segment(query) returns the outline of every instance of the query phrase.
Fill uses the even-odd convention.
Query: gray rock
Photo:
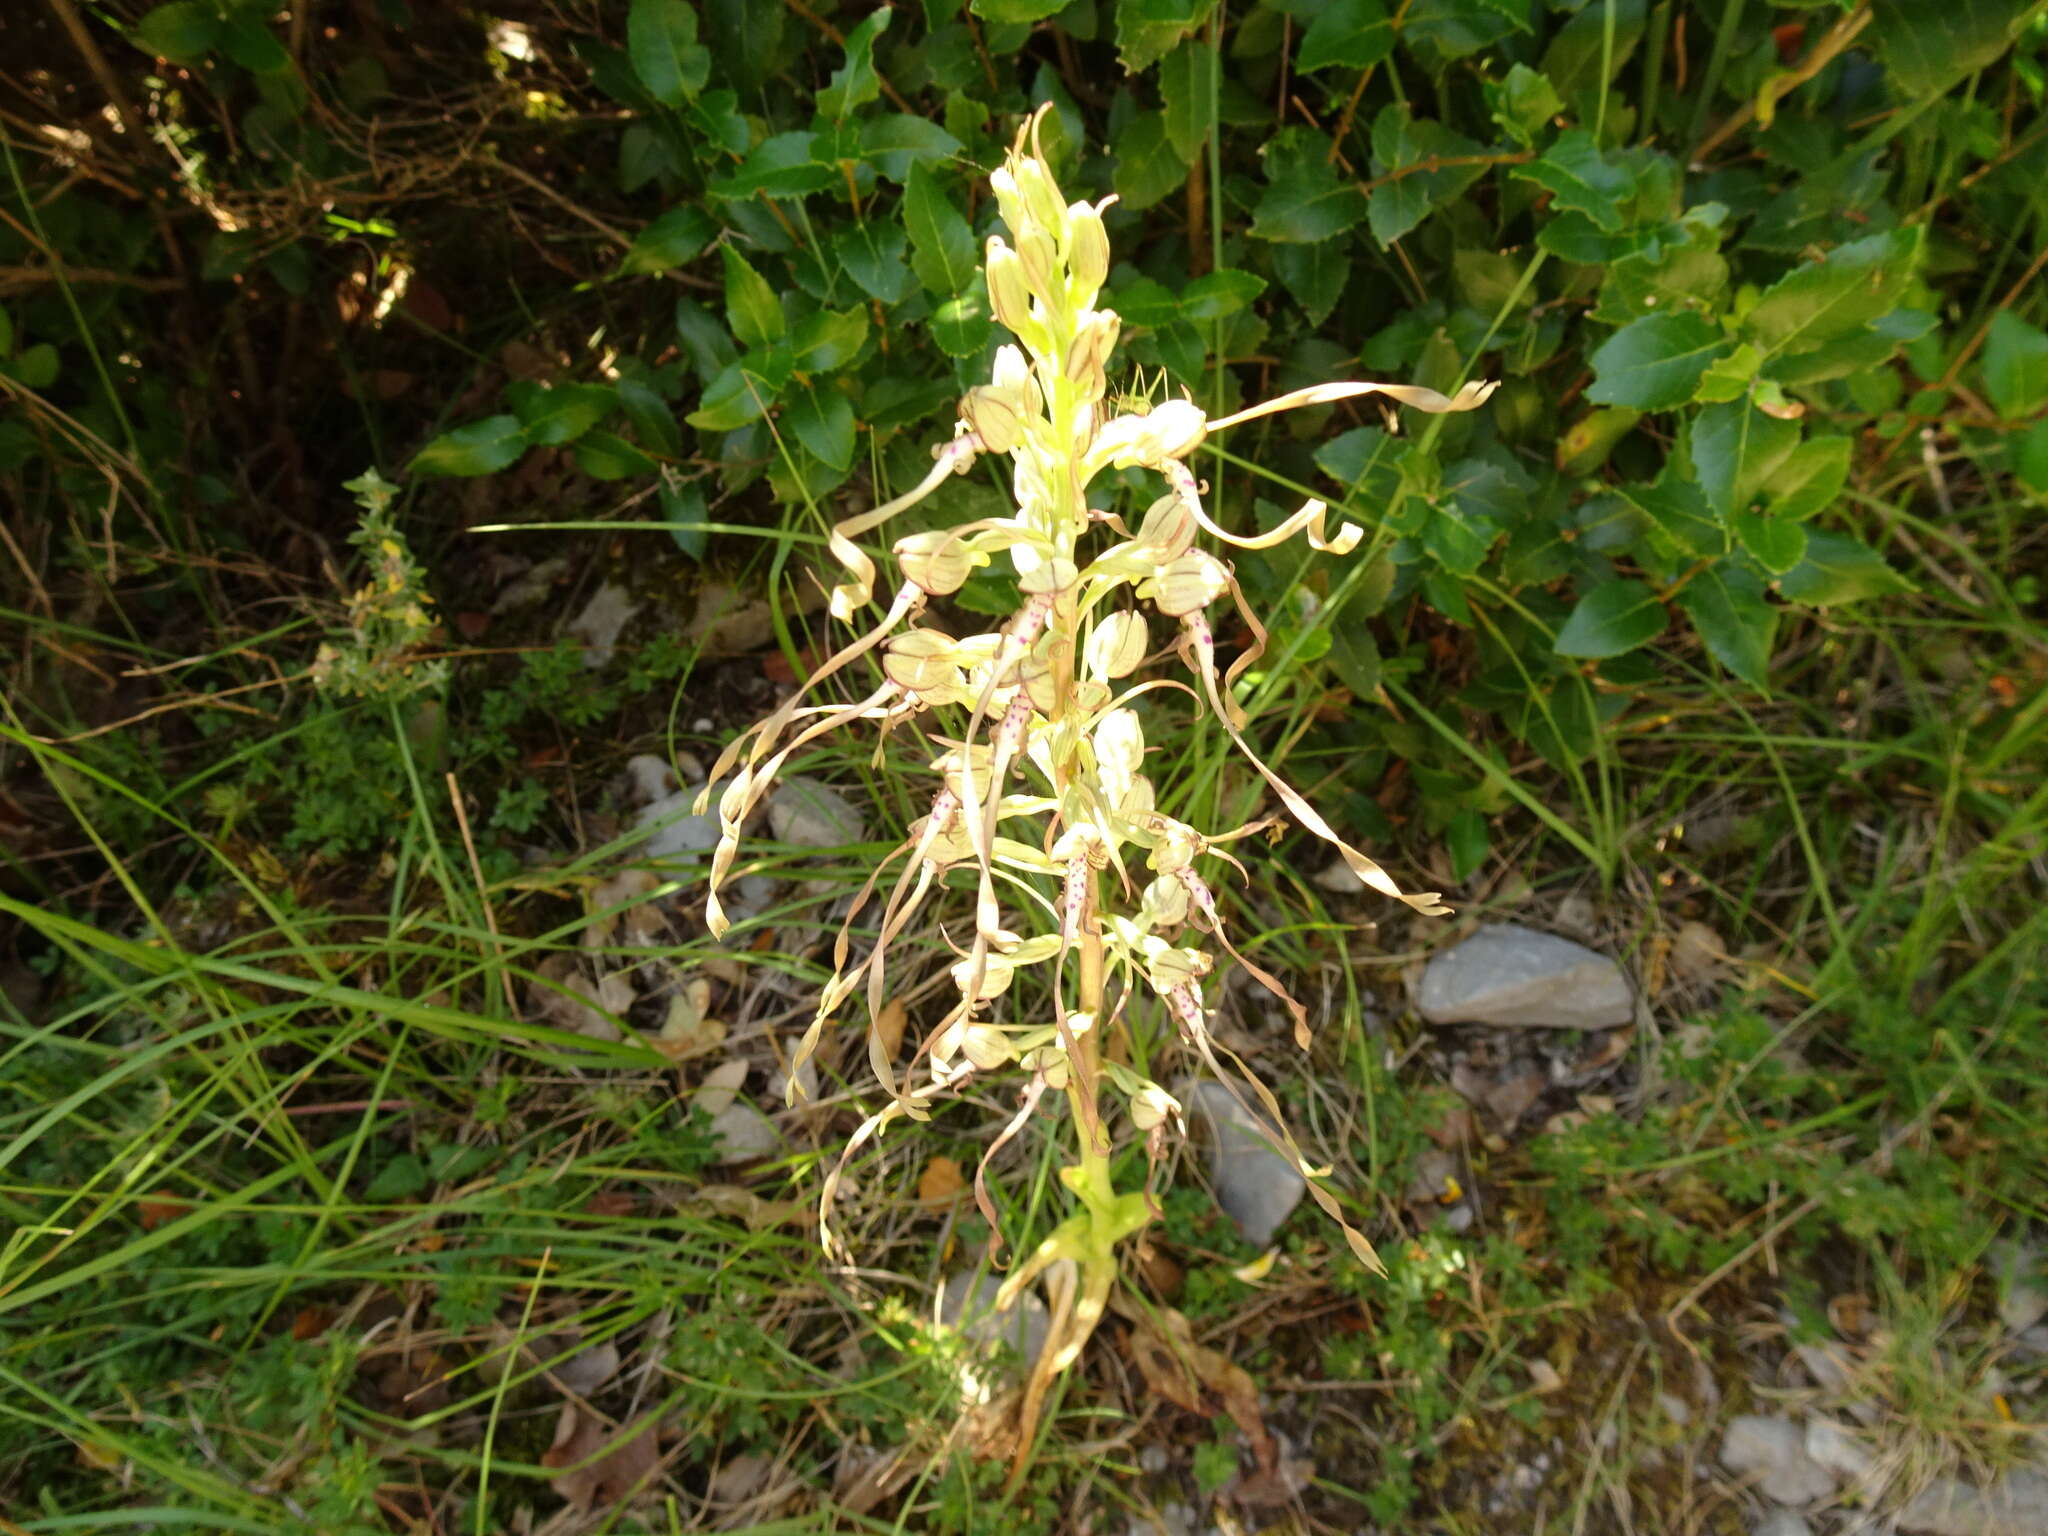
[[[1596,1029],[1626,1024],[1634,1018],[1635,1001],[1626,979],[1613,960],[1577,943],[1512,924],[1484,926],[1465,941],[1431,958],[1424,970],[1418,1000],[1422,1015],[1431,1022]]]
[[[1264,1247],[1306,1193],[1306,1182],[1291,1161],[1276,1151],[1259,1129],[1260,1122],[1241,1107],[1222,1084],[1210,1082],[1181,1087],[1176,1093],[1200,1127],[1206,1141],[1208,1167],[1219,1205],[1237,1226],[1247,1242]]]
[[[1775,1416],[1741,1415],[1729,1422],[1719,1453],[1720,1463],[1730,1472],[1751,1481],[1769,1500],[1791,1506],[1805,1505],[1830,1495],[1836,1486],[1833,1474],[1806,1455],[1803,1432],[1791,1420]]]
[[[2009,1333],[2021,1335],[2048,1316],[2048,1284],[2044,1284],[2044,1254],[2039,1246],[2010,1244],[2004,1246],[1999,1256],[1998,1272],[2001,1285],[2000,1318]]]
[[[1896,1530],[1915,1536],[2025,1536],[2039,1536],[2048,1529],[2048,1473],[2020,1467],[1981,1490],[1951,1477],[1937,1479],[1917,1495],[1897,1517]]]
[[[768,808],[773,837],[780,842],[804,848],[839,848],[866,841],[864,818],[838,790],[818,780],[802,776],[790,776],[780,780]]]
[[[1043,1301],[1034,1292],[1026,1291],[1007,1312],[995,1311],[995,1300],[1002,1283],[991,1275],[959,1272],[947,1279],[940,1300],[940,1324],[955,1329],[983,1350],[1005,1345],[1015,1351],[1022,1368],[1027,1370],[1041,1355],[1050,1329],[1050,1315]]]
[[[1845,1483],[1860,1483],[1874,1470],[1875,1457],[1865,1442],[1848,1428],[1835,1421],[1815,1415],[1809,1418],[1805,1427],[1804,1447],[1808,1457]]]
[[[1750,1536],[1813,1536],[1811,1525],[1800,1515],[1792,1510],[1780,1508],[1766,1513],[1751,1529]]]
[[[658,798],[642,809],[635,818],[635,827],[648,833],[640,854],[649,859],[692,863],[699,856],[715,848],[720,838],[720,826],[715,814],[693,815],[691,809],[698,791],[696,787],[689,787]]]
[[[747,1162],[775,1155],[782,1150],[782,1140],[773,1123],[754,1105],[743,1099],[737,1099],[711,1117],[710,1130],[717,1144],[721,1163],[728,1164]]]

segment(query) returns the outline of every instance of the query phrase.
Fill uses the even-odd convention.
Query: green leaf
[[[1779,575],[1797,565],[1805,555],[1808,534],[1801,525],[1767,514],[1738,511],[1731,520],[1738,543],[1771,575]]]
[[[11,354],[14,342],[14,329],[11,317],[4,308],[0,308],[0,360]]]
[[[1461,883],[1470,879],[1483,865],[1490,850],[1489,830],[1485,815],[1477,809],[1468,807],[1457,812],[1445,826],[1446,846],[1450,854],[1453,879]]]
[[[1749,393],[1762,362],[1761,354],[1753,343],[1743,341],[1730,353],[1711,364],[1702,375],[1693,398],[1700,403],[1724,403],[1742,398]]]
[[[895,305],[908,295],[916,281],[907,260],[907,237],[902,227],[894,222],[864,221],[843,227],[833,241],[833,249],[841,264],[864,292],[886,305]]]
[[[1116,30],[1120,61],[1128,72],[1137,73],[1150,68],[1181,42],[1202,27],[1214,7],[1214,0],[1116,0]]]
[[[1340,175],[1322,156],[1306,153],[1268,170],[1274,176],[1254,208],[1253,236],[1277,243],[1318,243],[1350,230],[1368,215],[1368,198],[1352,179]]]
[[[60,360],[56,346],[46,342],[29,346],[9,362],[0,363],[0,370],[26,388],[33,390],[46,390],[58,377]]]
[[[794,371],[807,374],[830,372],[843,367],[858,354],[867,337],[869,322],[865,309],[854,307],[843,311],[819,310],[798,323],[791,340]]]
[[[2036,424],[2022,436],[2010,437],[2013,471],[2020,483],[2039,494],[2048,496],[2048,420]]]
[[[647,449],[670,459],[680,459],[684,452],[684,444],[674,411],[660,393],[642,378],[627,373],[618,380],[616,389],[619,401],[639,440]]]
[[[913,164],[907,180],[901,208],[911,244],[911,266],[923,287],[934,295],[951,296],[964,292],[973,282],[976,274],[975,243],[967,220],[938,185],[937,177],[927,165]]]
[[[855,443],[855,417],[851,403],[841,391],[826,385],[816,385],[797,392],[788,402],[781,419],[800,443],[819,460],[837,470],[844,471],[851,467]]]
[[[1866,327],[1895,308],[1914,274],[1922,243],[1918,227],[1890,231],[1835,248],[1826,258],[1791,271],[1763,294],[1745,320],[1746,332],[1770,355],[1804,352]]]
[[[844,44],[845,62],[832,76],[826,87],[817,92],[815,100],[818,111],[835,120],[842,119],[855,109],[875,99],[880,94],[879,80],[872,57],[875,40],[889,25],[894,13],[887,5],[873,12],[847,35]]]
[[[656,102],[671,108],[680,108],[686,100],[694,97],[707,81],[710,67],[710,52],[698,43],[698,14],[685,0],[632,0],[627,22],[628,53],[636,76]]]
[[[746,348],[758,347],[781,339],[786,333],[786,322],[780,302],[768,282],[728,243],[721,247],[725,269],[726,314],[732,333]]]
[[[1589,360],[1597,378],[1585,394],[1594,403],[1624,406],[1642,411],[1667,410],[1690,400],[1708,366],[1731,345],[1712,321],[1692,310],[1649,315],[1622,328],[1598,348]]]
[[[1728,535],[1698,486],[1668,473],[1654,484],[1621,486],[1618,493],[1640,510],[1681,554],[1696,558],[1712,558],[1725,554],[1729,549]]]
[[[773,136],[754,148],[733,175],[711,184],[710,191],[718,197],[733,201],[747,201],[761,195],[777,199],[795,199],[840,183],[842,176],[835,166],[818,159],[818,134],[806,132],[792,132]]]
[[[573,450],[580,471],[594,479],[612,481],[655,474],[660,466],[637,446],[609,430],[593,429],[576,439]]]
[[[693,205],[672,209],[656,218],[639,232],[620,264],[619,274],[623,276],[663,273],[685,265],[702,253],[718,233],[719,226],[700,208]]]
[[[1072,0],[972,0],[970,8],[975,16],[996,24],[1021,25],[1032,24],[1052,16],[1064,9]]]
[[[702,16],[709,40],[721,67],[721,85],[736,91],[751,91],[775,75],[783,61],[787,10],[783,4],[763,4],[760,0],[701,0]]]
[[[1363,71],[1383,61],[1393,49],[1394,31],[1381,0],[1326,0],[1314,8],[1294,64],[1301,74],[1332,67]]]
[[[427,1171],[420,1158],[413,1154],[402,1153],[385,1161],[363,1192],[364,1201],[375,1204],[393,1202],[411,1198],[425,1190],[429,1182]]]
[[[775,397],[775,391],[763,389],[762,380],[748,370],[743,359],[729,365],[705,387],[698,409],[685,418],[690,425],[705,430],[730,431],[759,419]]]
[[[1200,39],[1185,43],[1161,61],[1158,80],[1164,107],[1164,120],[1166,136],[1183,163],[1192,164],[1207,142],[1215,121],[1213,111],[1219,84],[1217,52]]]
[[[964,151],[962,143],[941,125],[926,118],[892,112],[864,120],[860,131],[863,156],[883,178],[905,185],[915,166],[945,160]]]
[[[528,443],[520,417],[508,413],[472,423],[432,440],[416,455],[410,467],[416,475],[473,477],[496,472],[512,465],[525,453]]]
[[[1717,250],[1697,246],[1664,244],[1655,250],[1643,250],[1615,262],[1608,268],[1592,318],[1619,326],[1649,314],[1689,309],[1711,311],[1720,307],[1729,285],[1729,266]]]
[[[260,15],[241,12],[225,17],[220,34],[220,48],[233,63],[255,74],[276,76],[288,72],[291,66],[290,54]]]
[[[619,402],[615,389],[598,384],[570,383],[551,387],[529,380],[518,380],[506,386],[505,395],[524,427],[526,442],[534,446],[562,446],[575,440],[597,424]]]
[[[1628,579],[1606,581],[1588,591],[1579,601],[1557,635],[1553,648],[1559,655],[1581,658],[1606,658],[1634,650],[1662,634],[1670,618],[1658,594],[1643,581]]]
[[[934,338],[943,351],[954,358],[969,358],[979,356],[987,344],[991,329],[985,294],[969,290],[940,304],[933,312],[931,327]]]
[[[1679,592],[1677,599],[1714,658],[1730,672],[1760,691],[1767,691],[1767,677],[1779,615],[1765,597],[1759,580],[1752,573],[1725,561],[1704,569]]]
[[[1452,200],[1484,172],[1484,163],[1461,163],[1484,157],[1484,147],[1430,119],[1411,119],[1406,104],[1396,103],[1384,107],[1375,118],[1371,138],[1375,178],[1397,177],[1376,187],[1370,195],[1370,226],[1381,245],[1388,245],[1408,234],[1436,208]]]
[[[689,357],[692,368],[701,381],[708,382],[724,370],[738,356],[730,334],[704,307],[690,297],[677,299],[674,314],[677,340],[683,352]]]
[[[1532,145],[1535,139],[1563,110],[1563,102],[1546,76],[1518,61],[1497,87],[1489,87],[1492,120],[1524,146]]]
[[[1202,333],[1185,321],[1175,320],[1155,332],[1154,343],[1163,362],[1181,383],[1192,388],[1200,383],[1208,358],[1208,349]]]
[[[1771,515],[1800,523],[1831,506],[1846,484],[1853,445],[1850,437],[1831,434],[1803,441],[1789,453],[1764,486]]]
[[[1346,242],[1338,238],[1319,242],[1274,245],[1272,252],[1273,270],[1283,289],[1300,305],[1311,326],[1322,327],[1341,298],[1352,271],[1352,254]]]
[[[1164,113],[1148,112],[1134,117],[1117,140],[1113,186],[1124,208],[1136,211],[1152,206],[1187,183],[1188,166],[1172,145]]]
[[[1551,192],[1553,208],[1581,213],[1603,231],[1616,232],[1624,227],[1623,205],[1636,191],[1635,179],[1626,168],[1608,159],[1589,132],[1579,128],[1564,132],[1541,158],[1512,170],[1513,177],[1538,184]]]
[[[222,41],[224,24],[216,6],[204,0],[176,0],[148,11],[137,21],[129,35],[131,41],[144,52],[178,64],[191,65],[198,63]]]
[[[2048,398],[2048,335],[2009,310],[2002,310],[1990,320],[1983,365],[1987,393],[1996,411],[2007,420],[2031,416]]]
[[[1958,80],[1993,63],[2006,49],[2019,24],[2033,8],[2029,0],[1871,0],[1872,21],[1869,38],[1884,61],[1902,99],[1912,101],[1940,96]]]
[[[1264,292],[1267,285],[1264,279],[1242,269],[1223,268],[1191,281],[1181,294],[1179,308],[1181,317],[1192,322],[1214,321],[1238,312]]]
[[[1876,551],[1849,535],[1809,528],[1804,559],[1782,575],[1777,587],[1788,600],[1820,606],[1831,606],[1911,590],[1911,583],[1902,578]]]
[[[1704,407],[1692,426],[1690,450],[1694,471],[1711,507],[1725,520],[1738,510],[1750,510],[1763,485],[1785,462],[1800,441],[1797,425],[1768,416],[1744,400]]]
[[[708,533],[701,525],[708,521],[708,509],[701,483],[695,480],[673,480],[665,474],[657,491],[663,518],[677,547],[690,559],[702,561],[708,544]]]

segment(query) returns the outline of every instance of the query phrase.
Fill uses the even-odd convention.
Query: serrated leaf
[[[289,72],[292,57],[261,16],[245,11],[224,16],[218,44],[231,62],[255,74],[275,76]]]
[[[833,251],[848,273],[864,292],[886,305],[895,305],[908,295],[914,283],[914,275],[907,261],[907,241],[904,229],[894,222],[864,221],[844,227],[834,239]]]
[[[1731,346],[1717,325],[1694,311],[1680,311],[1646,316],[1618,330],[1590,356],[1596,379],[1585,394],[1593,402],[1645,411],[1670,409],[1691,400],[1705,370]]]
[[[1985,346],[1983,367],[1987,394],[2001,416],[2008,419],[2028,417],[2048,401],[2048,335],[2007,308],[1991,319]]]
[[[504,414],[466,425],[431,441],[416,455],[410,467],[415,475],[473,477],[497,472],[516,462],[525,452],[528,444],[523,424],[517,415]]]
[[[970,8],[975,16],[999,25],[1029,25],[1050,17],[1065,9],[1071,0],[971,0]]]
[[[928,119],[901,113],[889,113],[865,119],[861,127],[862,155],[884,179],[906,185],[915,166],[938,162],[962,153],[965,146],[943,126]]]
[[[1747,396],[1762,363],[1761,353],[1752,342],[1742,342],[1726,355],[1713,362],[1703,373],[1693,398],[1700,403],[1725,403]]]
[[[762,379],[747,369],[745,358],[730,364],[706,386],[697,409],[684,418],[690,425],[704,430],[731,431],[759,419],[775,398],[775,391],[764,389]]]
[[[781,62],[787,14],[784,4],[765,4],[760,0],[700,0],[705,29],[721,69],[721,85],[737,91],[751,91],[772,76]]]
[[[1563,103],[1547,77],[1519,61],[1510,70],[1499,86],[1488,88],[1493,120],[1524,146],[1530,145],[1551,121],[1563,111]]]
[[[221,42],[224,26],[217,7],[206,0],[175,0],[147,11],[135,24],[129,35],[132,42],[145,53],[180,64],[196,64]]]
[[[1851,536],[1819,529],[1809,529],[1803,561],[1784,573],[1777,586],[1788,600],[1819,606],[1831,606],[1913,589],[1911,583],[1899,575],[1877,552]]]
[[[1124,207],[1136,211],[1152,206],[1187,183],[1188,166],[1172,145],[1163,113],[1146,112],[1134,117],[1117,140],[1113,187]]]
[[[1371,137],[1375,178],[1387,178],[1371,192],[1369,220],[1374,236],[1385,246],[1409,233],[1437,208],[1453,199],[1483,173],[1484,147],[1433,120],[1411,118],[1406,104],[1396,103],[1384,107],[1375,118]]]
[[[1216,52],[1199,39],[1182,45],[1160,62],[1158,77],[1166,136],[1182,161],[1191,165],[1206,144],[1215,121],[1213,111],[1218,92],[1218,61]]]
[[[1768,509],[1773,516],[1801,523],[1832,505],[1846,484],[1853,445],[1848,436],[1828,435],[1802,441],[1790,452],[1764,485]]]
[[[975,244],[970,226],[947,195],[940,189],[935,175],[927,165],[913,164],[906,183],[902,209],[911,245],[911,266],[923,287],[935,295],[952,296],[963,292],[975,281]]]
[[[1214,0],[1116,0],[1116,32],[1120,61],[1128,72],[1137,73],[1150,68],[1181,42],[1202,27],[1214,6]]]
[[[729,332],[712,314],[694,299],[685,296],[676,301],[674,316],[677,341],[690,360],[692,368],[701,381],[709,382],[736,358],[737,352]]]
[[[1251,233],[1258,238],[1278,243],[1319,243],[1350,230],[1368,215],[1368,198],[1355,182],[1341,175],[1320,156],[1303,155],[1278,166],[1269,165],[1270,182],[1255,207]]]
[[[1669,616],[1658,594],[1641,580],[1625,579],[1603,582],[1583,595],[1558,633],[1553,647],[1558,655],[1580,658],[1606,658],[1634,650],[1659,636],[1668,626]]]
[[[1562,133],[1544,155],[1511,171],[1516,179],[1530,181],[1551,191],[1553,208],[1581,213],[1603,232],[1618,232],[1625,224],[1623,205],[1636,193],[1635,177],[1623,166],[1609,159],[1587,130],[1575,129]]]
[[[637,275],[663,273],[685,265],[702,253],[718,233],[719,225],[697,206],[674,208],[659,216],[639,232],[620,264],[619,275]]]
[[[1759,691],[1766,691],[1769,667],[1779,615],[1763,594],[1760,580],[1739,566],[1723,561],[1703,570],[1680,590],[1677,599],[1711,654],[1724,668]]]
[[[710,51],[699,44],[697,12],[683,0],[633,0],[627,22],[628,53],[636,76],[656,102],[671,108],[681,108],[686,100],[694,97],[707,81],[710,65]]]
[[[616,391],[607,386],[583,383],[568,383],[550,387],[525,379],[507,385],[505,395],[523,425],[527,442],[534,446],[560,446],[572,442],[597,424],[618,402]]]
[[[819,158],[819,135],[811,132],[791,132],[773,136],[755,147],[732,175],[711,184],[710,191],[721,198],[739,202],[761,196],[779,199],[795,199],[837,184],[842,180],[836,167]]]
[[[1190,282],[1180,295],[1179,312],[1181,317],[1192,322],[1206,322],[1224,318],[1241,310],[1263,293],[1267,285],[1264,279],[1244,270],[1225,268],[1207,274]]]
[[[594,479],[612,481],[654,474],[659,468],[655,461],[636,445],[608,430],[593,429],[578,437],[573,446],[573,453],[580,471]]]
[[[851,467],[856,437],[855,415],[851,403],[843,393],[827,385],[815,385],[798,392],[789,400],[780,420],[811,454],[834,469],[845,471]]]
[[[1768,573],[1778,575],[1797,565],[1804,556],[1807,543],[1807,532],[1801,525],[1764,513],[1741,511],[1733,515],[1732,524],[1737,541]]]
[[[1383,61],[1393,49],[1394,30],[1381,0],[1327,0],[1313,9],[1294,63],[1301,74],[1332,67],[1363,71]]]
[[[836,120],[879,96],[879,80],[873,62],[873,49],[876,38],[889,26],[893,12],[886,6],[873,12],[845,36],[845,61],[832,75],[826,87],[818,91],[815,100],[818,111]]]
[[[1872,0],[1869,42],[1875,45],[1904,101],[1936,98],[1966,75],[1990,65],[2005,51],[2017,27],[2035,7],[2027,0],[1887,0]]]
[[[869,322],[865,309],[854,307],[843,311],[819,310],[798,323],[791,338],[794,371],[807,374],[829,372],[843,367],[858,354],[867,337]]]
[[[685,449],[674,411],[661,394],[642,378],[627,373],[617,381],[616,388],[619,401],[641,444],[649,450],[672,459],[680,458]]]
[[[780,302],[767,282],[731,245],[721,246],[725,269],[726,315],[733,335],[747,348],[759,347],[781,339],[786,333],[786,322]]]
[[[1766,482],[1796,448],[1801,434],[1796,424],[1766,415],[1745,399],[1704,408],[1693,423],[1690,449],[1695,475],[1711,506],[1725,520],[1738,510],[1748,510]]]
[[[1284,290],[1295,300],[1312,326],[1323,326],[1341,298],[1353,267],[1348,243],[1339,238],[1318,242],[1275,245],[1272,251],[1273,272]]]
[[[978,357],[987,345],[992,329],[984,294],[970,290],[940,304],[934,310],[931,322],[932,335],[944,352],[955,358]]]
[[[1763,348],[1766,356],[1804,352],[1866,327],[1895,308],[1911,280],[1920,255],[1921,233],[1916,228],[1893,230],[1838,247],[1824,259],[1793,270],[1766,291],[1746,317],[1745,332]]]
[[[1681,554],[1697,558],[1713,558],[1727,553],[1729,546],[1728,535],[1698,486],[1668,474],[1655,484],[1621,486],[1618,493],[1642,512]]]

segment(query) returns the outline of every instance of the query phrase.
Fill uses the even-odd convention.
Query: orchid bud
[[[1149,597],[1161,614],[1171,617],[1183,617],[1204,609],[1229,587],[1228,576],[1221,564],[1205,552],[1192,550],[1163,566],[1137,589],[1140,597]]]
[[[1089,673],[1099,681],[1105,682],[1125,676],[1136,669],[1148,649],[1149,637],[1143,616],[1134,610],[1120,610],[1110,614],[1096,625],[1085,644],[1085,659]]]
[[[908,692],[925,693],[959,681],[961,667],[955,656],[955,645],[950,636],[934,629],[920,629],[890,639],[884,651],[883,669],[891,681]]]
[[[1170,1118],[1179,1119],[1183,1108],[1177,1100],[1156,1084],[1147,1082],[1130,1100],[1130,1112],[1133,1123],[1140,1131],[1148,1131]]]
[[[969,390],[961,405],[961,416],[980,437],[990,453],[1005,454],[1010,453],[1025,436],[1025,421],[1006,393],[991,386],[977,386]]]
[[[1047,167],[1035,155],[1013,161],[1012,172],[1023,203],[1026,226],[1040,229],[1063,244],[1067,234],[1067,206]],[[1013,231],[1021,238],[1026,230],[1013,225]]]
[[[1082,301],[1090,302],[1106,280],[1110,264],[1109,244],[1101,215],[1097,208],[1085,202],[1076,202],[1068,208],[1069,237],[1068,256],[1072,283]]]
[[[1149,884],[1141,900],[1140,917],[1150,928],[1167,928],[1176,927],[1187,920],[1189,906],[1187,890],[1179,880],[1170,876],[1162,876]]]
[[[1034,229],[1017,237],[1016,249],[1025,279],[1032,293],[1049,309],[1058,308],[1064,300],[1063,288],[1058,279],[1056,246],[1050,234],[1043,230]]]
[[[977,566],[987,563],[987,559],[951,530],[936,530],[904,537],[893,548],[903,575],[929,595],[945,595],[959,590]]]
[[[1030,307],[1030,292],[1021,261],[999,236],[990,236],[986,246],[985,275],[993,312],[998,321],[1015,334],[1024,335],[1033,324]]]
[[[1187,552],[1192,545],[1197,526],[1184,501],[1178,494],[1170,494],[1154,502],[1143,517],[1135,541],[1145,546],[1159,564],[1164,564]]]
[[[1101,399],[1107,388],[1107,362],[1115,347],[1120,330],[1120,317],[1111,311],[1086,311],[1077,323],[1074,339],[1068,351],[1064,371],[1067,378],[1081,385],[1082,398],[1089,401]]]

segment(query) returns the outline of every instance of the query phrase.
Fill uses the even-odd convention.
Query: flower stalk
[[[1157,1214],[1149,1189],[1118,1190],[1112,1168],[1117,1124],[1136,1130],[1155,1169],[1170,1130],[1185,1131],[1179,1102],[1105,1049],[1103,1036],[1151,997],[1187,1047],[1237,1096],[1249,1089],[1270,1137],[1367,1266],[1378,1262],[1287,1131],[1276,1099],[1209,1031],[1214,942],[1288,1006],[1300,1046],[1309,1046],[1307,1011],[1233,945],[1203,865],[1218,860],[1244,872],[1226,848],[1270,822],[1207,834],[1157,809],[1138,701],[1167,688],[1193,693],[1299,826],[1330,844],[1363,885],[1430,915],[1447,911],[1435,893],[1406,893],[1251,749],[1233,687],[1266,639],[1226,563],[1196,540],[1261,550],[1302,534],[1314,549],[1346,555],[1363,535],[1316,500],[1260,535],[1233,535],[1210,519],[1188,458],[1210,434],[1282,410],[1371,394],[1433,413],[1474,410],[1494,386],[1473,383],[1451,397],[1417,386],[1355,382],[1318,384],[1212,422],[1187,398],[1117,415],[1108,406],[1107,368],[1122,322],[1097,302],[1111,264],[1102,203],[1066,202],[1040,152],[1034,115],[990,180],[1009,238],[989,238],[984,268],[993,315],[1017,340],[998,349],[989,383],[970,388],[929,475],[909,492],[834,527],[829,548],[847,575],[831,596],[832,616],[848,623],[871,604],[878,569],[857,542],[987,455],[1007,459],[1016,513],[899,538],[892,549],[902,581],[876,624],[824,663],[791,699],[728,746],[710,778],[724,784],[705,918],[715,935],[729,924],[718,897],[747,818],[794,752],[854,721],[917,729],[933,747],[931,807],[857,895],[833,946],[833,972],[796,1054],[799,1064],[857,991],[874,1019],[883,1011],[889,950],[934,893],[956,875],[974,891],[974,925],[956,948],[956,1002],[929,1030],[902,1078],[870,1029],[870,1062],[889,1099],[857,1129],[821,1193],[821,1229],[830,1247],[835,1192],[852,1153],[897,1118],[925,1119],[935,1098],[1011,1063],[1026,1075],[1018,1112],[985,1154],[973,1181],[979,1209],[1000,1233],[984,1174],[1050,1092],[1065,1099],[1079,1145],[1060,1177],[1077,1207],[1005,1280],[999,1307],[1052,1271],[1057,1326],[1026,1387],[1015,1471],[1023,1470],[1048,1382],[1076,1358],[1109,1303],[1120,1245]],[[957,638],[927,621],[926,609],[1000,556],[1015,570],[1021,606],[998,630]],[[1087,487],[1103,470],[1136,468],[1157,472],[1165,487],[1131,529],[1115,509],[1090,507]],[[849,703],[814,703],[819,685],[866,657],[879,661],[880,683]],[[1254,640],[1222,673],[1210,612],[1227,594]],[[1008,1017],[1002,1003],[1023,971],[1046,975],[1047,1008],[1033,1018]],[[873,945],[855,958],[854,926],[880,896]],[[1196,686],[1140,672],[1172,652]],[[965,718],[957,737],[931,727]],[[1155,651],[1158,620],[1174,638]]]

